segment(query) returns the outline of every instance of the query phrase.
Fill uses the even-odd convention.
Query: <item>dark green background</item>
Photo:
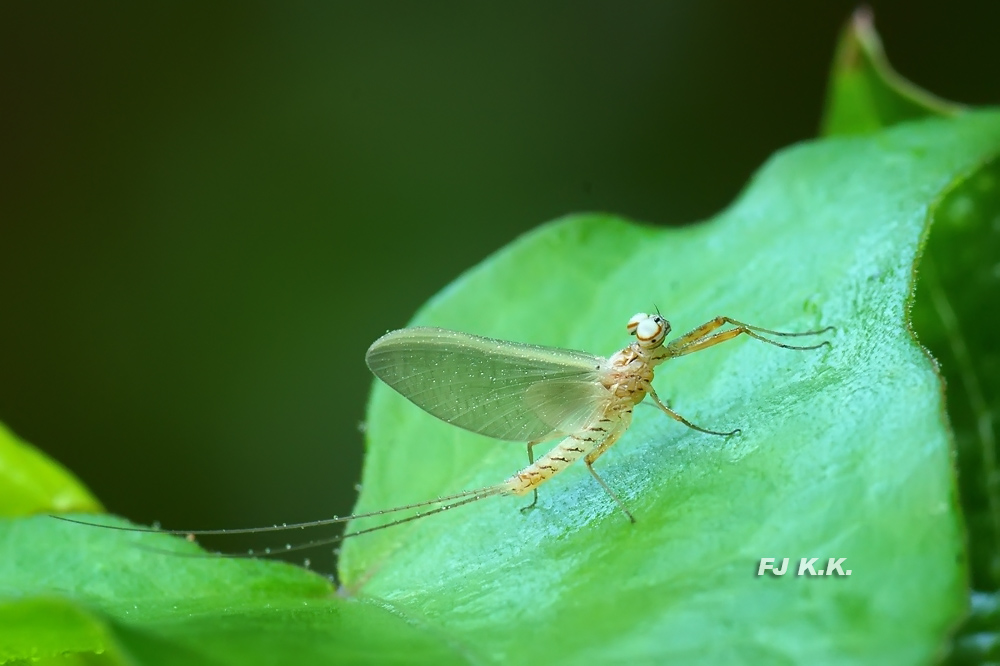
[[[730,202],[759,164],[778,148],[815,135],[835,40],[855,3],[733,2],[507,3],[490,7],[460,3],[172,3],[154,7],[4,2],[0,10],[0,420],[80,474],[111,510],[135,520],[188,528],[249,525],[312,519],[350,511],[362,460],[360,424],[371,379],[362,359],[369,343],[386,330],[404,325],[419,305],[467,268],[524,231],[567,212],[610,211],[657,224],[679,224],[708,216]],[[952,3],[874,2],[877,26],[897,69],[939,95],[969,103],[996,103],[1000,3]],[[657,303],[669,314],[669,292]]]

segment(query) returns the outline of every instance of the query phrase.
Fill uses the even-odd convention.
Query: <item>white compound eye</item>
[[[670,324],[661,315],[651,315],[642,320],[638,321],[634,333],[643,347],[650,348],[660,347],[670,330]]]
[[[649,315],[645,313],[637,313],[630,319],[627,325],[627,329],[631,335],[635,335],[638,327],[641,322],[648,319]]]

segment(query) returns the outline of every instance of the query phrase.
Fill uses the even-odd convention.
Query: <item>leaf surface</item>
[[[721,314],[769,328],[798,331],[837,326],[832,349],[794,353],[744,339],[660,366],[655,385],[678,412],[706,428],[742,428],[742,435],[726,440],[686,429],[651,409],[638,409],[630,432],[596,465],[639,520],[631,526],[580,465],[543,486],[539,509],[521,515],[522,499],[493,499],[346,543],[342,559],[342,579],[358,596],[388,601],[400,611],[460,636],[488,661],[513,660],[529,645],[534,659],[571,664],[583,658],[658,661],[837,663],[850,660],[877,663],[926,661],[942,650],[948,631],[964,613],[966,590],[963,543],[942,389],[931,361],[908,329],[906,314],[922,240],[944,196],[983,168],[1000,147],[1000,114],[976,111],[952,120],[933,119],[903,124],[874,135],[832,138],[786,150],[768,163],[738,203],[711,222],[677,230],[660,230],[605,216],[572,217],[528,235],[466,274],[426,307],[413,323],[456,328],[483,335],[609,354],[628,342],[623,325],[633,313],[658,306],[680,332]],[[362,511],[398,505],[498,482],[525,464],[523,447],[471,435],[434,420],[382,385],[371,399]],[[827,578],[794,575],[800,558],[843,558],[851,576]],[[761,557],[790,558],[793,571],[781,577],[755,575]]]

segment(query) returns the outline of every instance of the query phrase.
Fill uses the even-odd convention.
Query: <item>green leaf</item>
[[[675,409],[705,427],[743,429],[728,440],[688,430],[653,409],[638,408],[632,429],[596,466],[639,519],[631,526],[580,465],[544,485],[538,509],[522,515],[523,498],[497,498],[346,542],[341,563],[343,590],[314,574],[281,563],[194,557],[199,549],[179,538],[81,527],[42,516],[0,520],[0,662],[23,659],[112,664],[162,664],[614,662],[623,663],[925,663],[945,650],[947,634],[964,613],[968,584],[943,392],[933,364],[906,327],[910,304],[920,337],[939,347],[959,449],[987,457],[982,425],[996,415],[996,353],[979,298],[991,292],[997,254],[1000,112],[943,113],[890,75],[875,42],[858,29],[855,59],[842,57],[825,126],[835,137],[786,150],[767,163],[737,203],[709,223],[666,231],[603,215],[576,216],[545,226],[477,266],[428,303],[416,321],[509,339],[610,353],[628,342],[623,322],[657,304],[680,332],[719,314],[786,331],[837,325],[832,349],[797,353],[742,339],[661,367],[655,385]],[[439,423],[380,385],[373,392],[368,419],[368,453],[360,510],[379,509],[497,482],[525,464],[523,446],[490,441]],[[0,508],[7,479],[31,479],[6,516],[53,509],[57,490],[76,482],[24,444],[0,437]],[[961,486],[972,532],[972,580],[984,590],[996,582],[991,476],[968,463],[982,485]],[[756,576],[761,557],[844,558],[850,577]],[[988,658],[997,605],[994,596],[976,594],[969,630],[951,655],[960,659]],[[922,246],[929,258],[913,301],[914,271]],[[972,376],[981,398],[953,389]]]
[[[101,505],[71,473],[36,449],[18,438],[0,423],[0,517],[24,515],[38,512],[103,511]]]
[[[27,659],[36,660],[62,657],[76,653],[83,655],[105,653],[112,642],[106,625],[98,618],[80,606],[62,598],[33,597],[28,599],[0,604],[0,664],[16,659]],[[120,656],[109,652],[103,656],[106,663],[113,664],[122,663]]]
[[[898,123],[930,116],[953,117],[965,111],[964,107],[942,99],[922,89],[900,76],[886,59],[880,39],[874,28],[871,11],[865,7],[856,11],[844,31],[839,43],[829,84],[826,108],[821,126],[823,135],[859,134],[875,132]]]
[[[1000,419],[1000,361],[992,332],[996,325],[994,296],[1000,276],[1000,224],[998,219],[1000,167],[995,161],[978,169],[975,175],[959,183],[937,206],[939,212],[923,254],[911,317],[914,333],[937,361],[937,367],[947,391],[947,404],[958,460],[961,504],[968,531],[971,574],[970,616],[953,639],[950,663],[980,663],[1000,659],[1000,626],[996,610],[1000,605],[1000,449],[995,425]],[[841,40],[831,82],[825,126],[827,133],[855,133],[878,130],[911,117],[952,116],[963,111],[960,106],[945,102],[901,78],[886,61],[868,9],[857,11]]]
[[[656,385],[678,411],[705,428],[743,428],[742,435],[727,440],[688,430],[652,409],[638,409],[630,432],[596,466],[639,519],[631,526],[580,465],[543,486],[539,509],[522,515],[523,499],[495,499],[350,541],[341,555],[342,580],[359,597],[380,599],[465,643],[485,660],[512,660],[529,648],[533,659],[553,664],[595,659],[722,663],[744,661],[911,663],[929,660],[942,649],[948,630],[964,613],[966,587],[962,537],[941,387],[931,362],[907,328],[906,315],[917,255],[939,201],[1000,149],[1000,113],[970,113],[960,118],[904,124],[876,135],[830,139],[785,150],[764,168],[738,203],[708,224],[663,231],[604,216],[573,217],[531,233],[472,270],[427,305],[414,321],[502,338],[609,353],[629,342],[623,326],[632,313],[658,306],[681,332],[722,313],[764,327],[800,331],[836,325],[832,350],[793,353],[745,339],[661,366]],[[525,464],[523,445],[496,443],[436,421],[382,385],[371,398],[361,511],[403,504],[500,481]],[[761,557],[844,558],[853,575],[838,579],[756,576]]]
[[[378,663],[455,663],[455,650],[434,632],[418,631],[404,619],[376,604],[339,597],[327,579],[291,565],[261,560],[189,557],[201,553],[197,546],[175,537],[115,531],[70,524],[45,516],[0,521],[0,661],[46,657],[67,653],[108,650],[107,663],[177,664],[218,663],[249,664],[307,663],[354,663],[362,656],[378,655]]]
[[[709,224],[665,231],[604,216],[581,216],[546,226],[488,259],[431,302],[418,320],[509,338],[609,353],[626,342],[624,320],[655,303],[683,330],[719,313],[791,331],[838,325],[831,350],[791,352],[744,339],[664,365],[655,384],[679,412],[708,427],[742,427],[742,435],[726,440],[687,430],[653,409],[638,410],[633,428],[597,465],[639,519],[630,526],[580,466],[544,485],[539,509],[522,515],[523,499],[498,498],[347,542],[342,557],[345,599],[309,572],[269,562],[173,558],[134,546],[195,551],[181,539],[86,528],[41,517],[0,522],[0,595],[8,618],[28,599],[66,599],[91,617],[110,635],[108,649],[140,663],[316,663],[324,660],[446,663],[516,661],[523,653],[547,664],[602,660],[657,662],[925,662],[941,650],[947,630],[963,613],[966,583],[941,389],[929,360],[906,329],[905,311],[920,243],[945,194],[965,183],[1000,146],[1000,113],[971,113],[956,121],[934,120],[900,126],[877,136],[830,139],[787,150],[767,164],[738,203]],[[523,447],[486,440],[439,423],[383,387],[373,393],[368,432],[370,446],[362,508],[380,508],[497,481],[523,465]],[[755,576],[760,557],[845,557],[850,578]],[[85,648],[74,624],[63,641],[52,631],[39,655]]]
[[[947,406],[958,455],[960,497],[967,528],[972,587],[971,616],[956,638],[954,663],[983,663],[1000,659],[1000,593],[1000,473],[997,462],[1000,449],[995,425],[1000,421],[1000,357],[995,338],[1000,319],[995,307],[1000,271],[1000,162],[990,162],[953,190],[941,204],[935,225],[924,253],[912,317],[914,330],[936,359],[947,390]]]
[[[630,526],[582,468],[572,468],[543,487],[539,509],[522,515],[523,499],[495,499],[348,542],[341,563],[349,599],[335,596],[325,580],[291,567],[267,562],[173,558],[134,547],[195,549],[180,539],[97,530],[37,517],[0,523],[0,595],[9,618],[27,599],[66,599],[94,617],[122,652],[142,662],[274,663],[284,657],[304,664],[329,659],[372,661],[512,661],[529,650],[533,660],[563,664],[588,659],[655,661],[926,661],[941,648],[946,631],[962,614],[966,589],[961,537],[940,388],[931,363],[906,329],[905,311],[920,243],[941,199],[1000,148],[1000,113],[971,113],[961,118],[903,125],[874,136],[823,140],[784,151],[762,170],[739,202],[712,222],[675,231],[644,227],[606,216],[581,216],[549,225],[511,245],[463,277],[430,303],[418,320],[502,337],[608,353],[628,341],[623,326],[630,314],[658,304],[680,330],[722,313],[770,327],[801,331],[836,324],[831,350],[792,353],[745,339],[663,365],[656,385],[679,412],[708,427],[744,429],[729,441],[685,429],[652,409],[640,410],[630,431],[597,465],[640,521]],[[523,447],[486,440],[439,423],[381,386],[373,394],[368,430],[370,447],[361,508],[381,508],[498,481],[523,464]],[[755,576],[760,557],[844,557],[853,575],[839,579]],[[83,648],[67,628],[67,639],[42,646],[42,655]]]

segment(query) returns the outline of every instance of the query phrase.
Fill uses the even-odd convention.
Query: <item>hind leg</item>
[[[533,447],[539,443],[539,441],[527,442],[527,451],[529,466],[534,463]],[[537,505],[538,495],[537,487],[533,491],[533,499],[530,504],[521,508],[522,512],[528,511]]]

